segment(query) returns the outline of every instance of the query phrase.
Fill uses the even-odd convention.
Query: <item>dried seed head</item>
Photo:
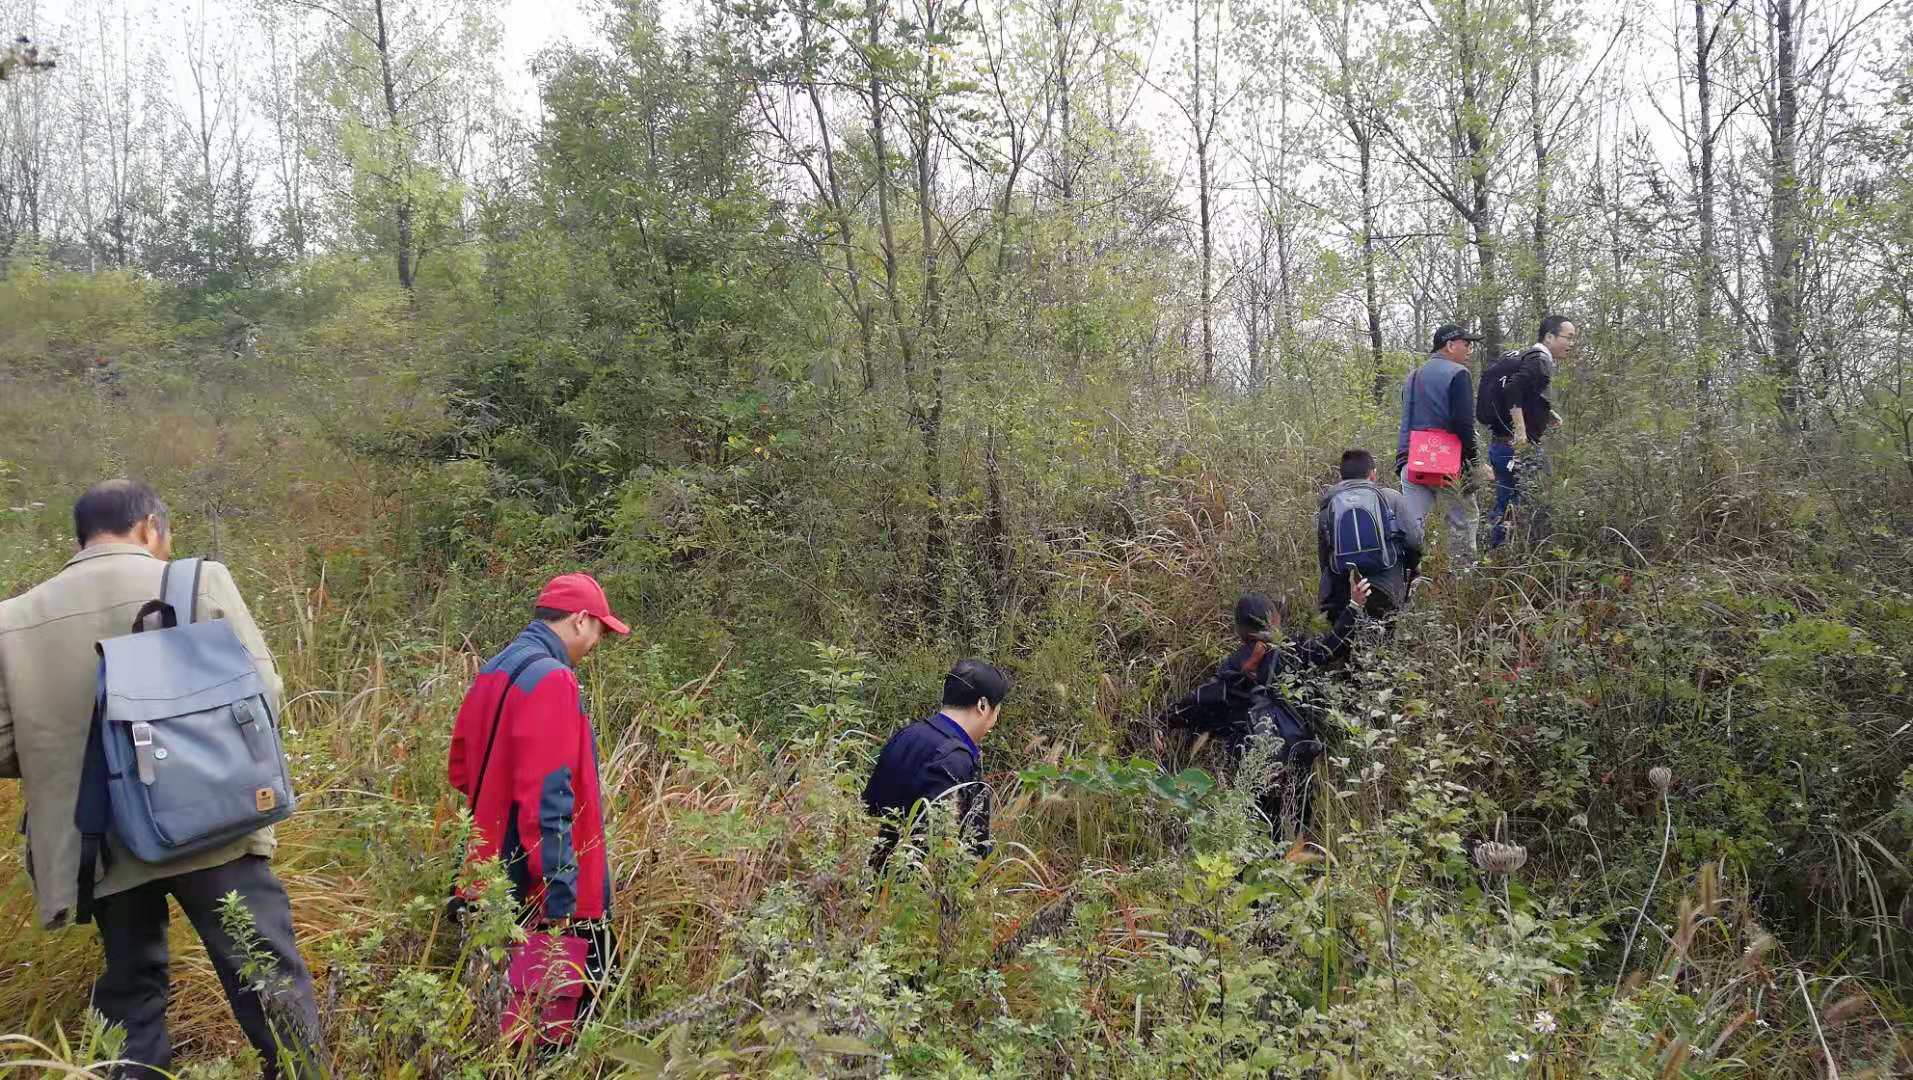
[[[1664,795],[1670,790],[1673,778],[1671,770],[1664,766],[1655,766],[1648,771],[1648,779],[1651,785],[1659,792]]]
[[[1761,930],[1744,951],[1741,962],[1744,970],[1751,972],[1759,970],[1763,966],[1766,955],[1774,949],[1777,943],[1771,935]]]
[[[1584,813],[1577,813],[1570,818],[1568,822],[1569,826],[1573,828],[1585,831],[1588,827],[1588,816]]]
[[[1829,1026],[1838,1025],[1866,1010],[1871,1000],[1863,993],[1855,993],[1827,1009],[1823,1016],[1823,1023]]]
[[[1525,864],[1528,853],[1524,846],[1507,844],[1488,840],[1478,845],[1474,852],[1474,861],[1481,870],[1499,876],[1509,875],[1521,869]]]

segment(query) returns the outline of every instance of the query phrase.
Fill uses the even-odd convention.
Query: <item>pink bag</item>
[[[571,1041],[585,989],[588,942],[581,936],[564,934],[554,937],[548,933],[533,932],[527,940],[512,947],[507,975],[508,996],[501,1022],[501,1032],[514,1044],[530,1038],[547,1045],[562,1045]],[[540,1014],[535,1022],[529,1015],[535,1010]]]
[[[1442,488],[1452,486],[1459,476],[1461,469],[1461,440],[1454,433],[1441,429],[1418,429],[1409,433],[1408,459],[1402,475],[1407,482],[1429,487]]]

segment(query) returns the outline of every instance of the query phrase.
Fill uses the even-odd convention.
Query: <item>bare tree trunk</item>
[[[1467,154],[1466,167],[1470,201],[1465,215],[1471,230],[1470,242],[1475,246],[1479,276],[1476,289],[1481,331],[1489,356],[1496,355],[1501,349],[1500,294],[1491,197],[1489,149],[1479,82],[1481,59],[1475,54],[1479,44],[1471,34],[1463,34],[1460,52],[1460,75],[1463,137]],[[1469,27],[1472,16],[1464,3],[1462,26]]]
[[[1801,277],[1804,243],[1797,162],[1799,109],[1798,96],[1797,19],[1801,12],[1795,0],[1768,0],[1775,43],[1775,106],[1771,124],[1771,198],[1769,292],[1772,374],[1778,382],[1777,404],[1786,427],[1805,427],[1800,390],[1801,336]]]
[[[1072,313],[1079,308],[1086,292],[1085,271],[1077,251],[1082,229],[1081,209],[1076,196],[1076,161],[1075,106],[1071,68],[1074,58],[1074,32],[1077,14],[1076,0],[1070,0],[1069,20],[1065,21],[1064,0],[1051,0],[1051,20],[1055,52],[1055,68],[1051,77],[1055,88],[1059,121],[1057,187],[1067,225],[1061,252],[1065,304]],[[1084,334],[1071,333],[1068,340],[1070,371],[1080,375],[1084,360]]]
[[[924,584],[928,612],[942,614],[944,578],[950,547],[944,511],[944,492],[941,465],[941,428],[945,405],[941,326],[942,306],[938,243],[934,226],[934,199],[933,151],[936,129],[933,124],[932,103],[936,81],[934,44],[938,10],[936,0],[925,0],[922,57],[924,82],[918,99],[915,159],[924,297],[919,327],[926,336],[925,355],[929,365],[928,382],[922,402],[913,397],[912,406],[917,414],[924,457],[926,495],[931,510],[924,544]]]
[[[1533,315],[1536,322],[1549,312],[1549,245],[1550,241],[1548,151],[1545,128],[1546,110],[1542,95],[1541,74],[1545,30],[1542,24],[1545,16],[1544,0],[1528,0],[1528,89],[1530,100],[1531,142],[1534,161],[1533,220],[1532,224],[1533,262],[1529,288]]]
[[[292,40],[286,44],[286,57],[282,62],[279,17],[275,14],[266,21],[269,79],[265,88],[275,142],[277,178],[281,205],[281,223],[293,260],[304,260],[307,243],[307,225],[304,212],[303,181],[305,154],[304,124],[296,98],[297,67],[303,56],[303,46],[295,25]]]
[[[1705,0],[1694,0],[1696,76],[1699,135],[1699,155],[1696,195],[1699,232],[1699,256],[1695,287],[1696,340],[1696,387],[1701,424],[1708,425],[1713,418],[1712,397],[1713,368],[1717,338],[1715,323],[1715,294],[1718,271],[1714,164],[1715,134],[1713,129],[1711,56],[1713,37],[1708,31]]]
[[[1471,241],[1476,250],[1478,272],[1477,301],[1479,305],[1481,334],[1489,356],[1498,355],[1504,343],[1501,323],[1498,254],[1493,233],[1492,209],[1489,204],[1490,193],[1485,171],[1475,170],[1473,176],[1473,205],[1470,219]],[[1471,145],[1477,141],[1478,136],[1470,136]]]
[[[1252,389],[1261,386],[1266,380],[1264,365],[1270,335],[1268,326],[1269,292],[1267,285],[1269,274],[1269,252],[1271,244],[1271,219],[1266,207],[1260,207],[1257,216],[1257,234],[1254,254],[1256,270],[1246,276],[1247,302],[1242,306],[1247,340],[1248,383]]]
[[[379,58],[381,83],[391,146],[394,190],[392,207],[396,237],[396,267],[399,284],[409,292],[414,285],[413,234],[414,208],[403,146],[404,138],[384,0],[373,0],[376,27],[375,48]]]
[[[1364,285],[1364,302],[1373,371],[1372,400],[1379,406],[1384,400],[1388,379],[1383,356],[1381,319],[1375,250],[1376,208],[1373,190],[1372,135],[1357,123],[1350,123],[1357,145],[1360,171],[1359,176],[1361,199],[1361,255]]]
[[[860,272],[857,268],[854,229],[843,197],[841,183],[835,165],[831,125],[824,107],[815,72],[810,65],[811,47],[811,24],[808,8],[799,23],[805,59],[804,86],[820,133],[826,183],[825,195],[838,233],[853,313],[858,326],[863,388],[866,392],[875,388],[877,381],[874,345],[874,314],[871,303],[864,296]]]
[[[869,61],[870,130],[876,164],[875,182],[878,198],[878,221],[884,271],[884,293],[891,316],[906,390],[914,381],[914,357],[912,337],[904,321],[898,290],[898,272],[894,229],[891,185],[883,97],[883,78],[876,57],[880,44],[884,0],[867,0],[865,14],[871,55]]]
[[[1200,283],[1199,314],[1202,334],[1201,357],[1204,384],[1213,384],[1215,363],[1213,335],[1213,213],[1210,182],[1210,139],[1214,129],[1203,109],[1202,0],[1193,0],[1192,39],[1193,54],[1192,77],[1192,114],[1197,156],[1200,245]]]

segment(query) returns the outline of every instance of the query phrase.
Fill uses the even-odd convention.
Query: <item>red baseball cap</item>
[[[605,591],[591,575],[580,572],[561,575],[548,582],[537,598],[535,606],[569,613],[582,612],[594,616],[613,632],[620,635],[629,635],[629,627],[612,615]]]

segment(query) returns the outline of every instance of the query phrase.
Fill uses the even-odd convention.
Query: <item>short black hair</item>
[[[169,523],[169,514],[166,506],[150,486],[135,480],[120,478],[99,482],[87,489],[74,504],[73,512],[75,536],[82,548],[97,536],[127,533],[149,516],[158,518],[163,527]]]
[[[552,608],[539,606],[534,608],[534,618],[545,623],[556,623],[568,618],[574,613]]]
[[[1536,339],[1537,343],[1544,342],[1547,337],[1559,334],[1563,326],[1571,321],[1567,317],[1559,315],[1548,315],[1541,320]]]
[[[1238,597],[1233,610],[1233,621],[1238,634],[1245,639],[1271,640],[1279,630],[1286,615],[1286,605],[1260,592],[1251,592]]]
[[[1344,480],[1367,479],[1375,469],[1374,459],[1371,453],[1364,449],[1354,448],[1343,451],[1340,466],[1341,475]]]
[[[1009,692],[1009,681],[1006,675],[994,665],[981,659],[969,658],[957,663],[945,676],[942,698],[942,705],[958,708],[968,708],[986,699],[999,707]]]

